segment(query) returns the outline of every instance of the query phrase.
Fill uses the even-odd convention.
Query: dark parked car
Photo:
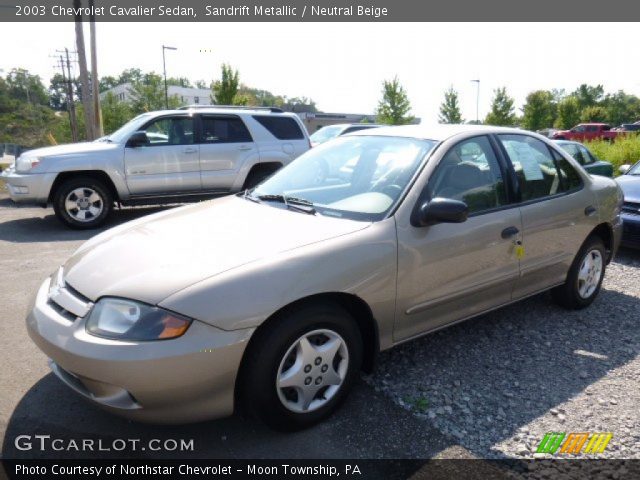
[[[640,248],[640,161],[632,166],[628,165],[624,165],[619,169],[623,174],[616,179],[623,191],[624,195],[624,203],[622,209],[623,230],[622,245],[635,248]]]
[[[609,177],[613,177],[613,166],[610,162],[604,161],[599,159],[582,144],[578,142],[563,140],[555,140],[555,143],[577,160],[582,165],[585,170],[591,174],[601,175]]]

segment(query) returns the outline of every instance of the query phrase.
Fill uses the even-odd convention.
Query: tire
[[[552,289],[552,296],[557,303],[567,309],[581,309],[590,305],[595,299],[599,293],[606,269],[606,250],[603,240],[598,236],[592,235],[585,242],[576,256],[568,273],[566,281],[563,285]]]
[[[347,311],[334,303],[303,306],[284,314],[256,334],[252,340],[243,363],[240,386],[240,400],[246,412],[261,420],[273,429],[284,431],[295,431],[309,427],[321,421],[333,413],[347,396],[355,380],[362,363],[363,348],[361,335],[355,321]]]
[[[102,225],[113,210],[113,197],[108,187],[101,181],[93,177],[82,176],[71,178],[63,182],[53,195],[53,205],[56,216],[64,224],[74,229],[91,229]]]

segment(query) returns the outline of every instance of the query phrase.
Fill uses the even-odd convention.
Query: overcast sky
[[[414,114],[427,122],[436,121],[444,90],[451,85],[459,92],[464,119],[476,119],[476,85],[471,79],[480,79],[480,118],[486,116],[493,89],[505,85],[520,108],[528,92],[537,89],[565,88],[569,92],[582,83],[603,84],[606,91],[624,90],[640,97],[640,63],[631,45],[640,27],[638,23],[565,24],[561,23],[440,23],[436,24],[422,23],[204,23],[98,23],[99,75],[116,75],[126,68],[135,67],[162,73],[162,44],[178,47],[178,51],[167,51],[167,71],[169,76],[185,76],[193,80],[218,78],[221,62],[227,62],[240,71],[241,82],[282,95],[310,97],[325,112],[371,113],[379,101],[382,81],[397,75],[409,94]],[[22,67],[40,75],[47,83],[53,72],[55,50],[66,46],[75,49],[74,25],[66,23],[0,24],[2,39],[0,67],[5,73],[13,67]]]

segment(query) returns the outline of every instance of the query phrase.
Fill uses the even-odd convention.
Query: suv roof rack
[[[183,106],[178,108],[179,110],[198,109],[225,109],[248,110],[264,110],[269,111],[275,113],[284,113],[283,109],[279,107],[267,106],[248,106],[226,105],[207,105],[195,104],[193,105]]]

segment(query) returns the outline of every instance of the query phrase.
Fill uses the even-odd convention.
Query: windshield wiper
[[[274,201],[283,203],[289,208],[305,213],[312,214],[316,213],[313,202],[302,198],[295,197],[291,197],[279,194],[265,194],[263,195],[258,195],[256,198],[261,201]]]

